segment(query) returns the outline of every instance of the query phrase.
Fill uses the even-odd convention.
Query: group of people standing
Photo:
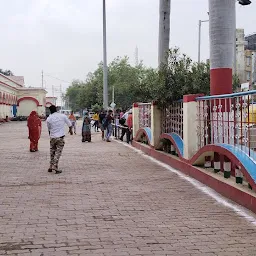
[[[57,175],[62,172],[58,167],[59,160],[63,150],[65,143],[64,136],[65,138],[65,125],[69,126],[69,131],[70,135],[73,135],[73,129],[76,135],[76,119],[73,113],[68,117],[64,114],[58,113],[56,106],[52,105],[49,109],[51,114],[46,121],[49,134],[50,138],[50,164],[48,172],[53,172],[54,170]],[[41,119],[39,117],[36,111],[32,111],[29,117],[28,116],[27,124],[29,132],[30,146],[30,152],[34,152],[38,151],[38,143],[41,135],[42,127]],[[101,129],[102,133],[102,140],[107,140],[105,141],[110,142],[110,138],[112,133],[112,122],[114,119],[112,110],[106,111],[102,110],[98,116],[98,122],[95,130]],[[87,112],[83,118],[82,131],[82,142],[86,141],[91,142],[91,120]]]
[[[95,128],[95,133],[100,128],[102,135],[102,140],[107,140],[105,141],[110,142],[110,138],[112,133],[112,123],[114,119],[112,110],[107,111],[103,110],[102,109],[100,113],[96,112],[93,117],[94,125],[93,125]]]
[[[123,141],[123,139],[126,133],[126,142],[129,143],[131,139],[132,132],[133,122],[132,110],[130,110],[125,113],[125,114],[121,112],[120,115],[119,124],[123,126],[121,135],[120,140]]]

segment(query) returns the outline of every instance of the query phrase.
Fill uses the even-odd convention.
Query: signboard
[[[242,83],[241,86],[241,91],[249,91],[249,83]]]
[[[114,109],[116,105],[113,101],[110,105],[111,108]]]

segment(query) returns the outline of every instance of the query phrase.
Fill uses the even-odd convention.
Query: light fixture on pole
[[[247,5],[251,4],[251,1],[249,0],[239,0],[239,4],[242,5]]]
[[[107,59],[107,51],[106,34],[106,5],[105,0],[103,0],[103,105],[104,109],[107,109],[108,107],[108,76]]]

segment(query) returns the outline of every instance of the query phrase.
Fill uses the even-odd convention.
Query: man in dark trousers
[[[63,114],[58,113],[57,110],[56,106],[52,105],[49,107],[51,115],[46,120],[49,133],[50,137],[50,157],[51,155],[50,166],[47,172],[52,172],[53,170],[57,174],[61,173],[62,171],[58,169],[58,165],[61,154],[65,144],[64,138],[65,136],[65,126],[66,124],[69,128],[69,133],[73,136],[72,125],[67,116]]]
[[[106,117],[106,112],[103,110],[102,110],[99,115],[99,123],[102,134],[102,140],[104,140],[104,131],[103,122]]]

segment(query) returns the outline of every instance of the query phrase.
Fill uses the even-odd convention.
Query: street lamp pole
[[[202,23],[205,22],[209,22],[209,20],[199,20],[199,31],[198,46],[198,63],[202,62],[201,61],[201,31]]]
[[[107,59],[107,52],[106,35],[106,5],[105,0],[103,0],[103,105],[104,109],[107,109],[108,107],[108,76]]]
[[[200,19],[199,21],[199,31],[198,46],[198,63],[200,63],[200,62],[201,56],[200,58],[201,50],[201,23],[202,23]]]

